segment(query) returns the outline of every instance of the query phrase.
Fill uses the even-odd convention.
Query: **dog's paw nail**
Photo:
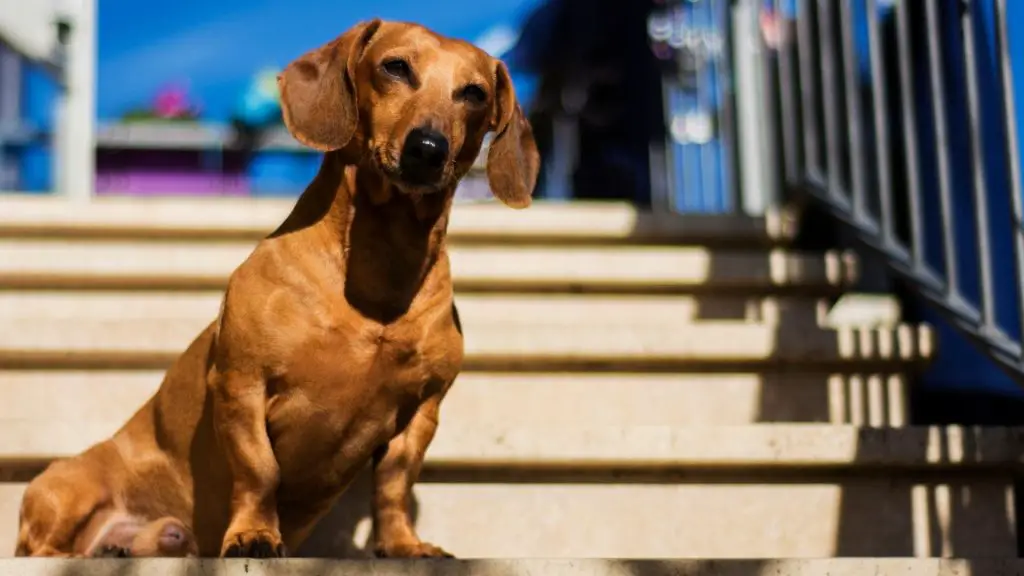
[[[224,554],[224,557],[231,558],[238,558],[243,557],[242,550],[242,546],[239,544],[235,544],[229,547],[228,547]]]
[[[283,543],[274,544],[274,541],[279,541],[279,538],[272,538],[269,534],[257,533],[258,534],[247,536],[239,535],[236,539],[224,552],[223,556],[227,558],[267,558],[286,557],[287,551]]]
[[[106,546],[99,550],[94,554],[95,557],[104,558],[131,558],[130,550],[127,548],[110,545],[111,546]]]
[[[379,546],[374,549],[375,556],[379,558],[452,558],[455,556],[441,548],[427,543],[410,544],[393,546]]]
[[[275,551],[273,546],[268,540],[258,539],[253,542],[250,547],[250,556],[256,558],[269,558],[275,556]]]

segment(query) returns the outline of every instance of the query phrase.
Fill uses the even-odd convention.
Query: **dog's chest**
[[[463,342],[451,316],[446,315],[429,322],[401,321],[386,325],[360,320],[333,323],[320,330],[314,330],[292,356],[279,382],[278,391],[286,397],[302,396],[321,410],[328,411],[343,429],[356,419],[386,420],[389,413],[407,408],[407,404],[417,404],[445,384],[452,381],[460,369],[463,353]]]
[[[454,324],[442,322],[429,326],[409,324],[384,328],[365,326],[327,331],[308,341],[301,355],[296,355],[285,374],[276,382],[273,396],[268,407],[268,426],[285,484],[305,491],[334,490],[346,482],[351,468],[362,466],[376,448],[402,430],[425,398],[440,391],[454,380],[462,361],[462,339]]]
[[[303,389],[316,391],[319,398],[327,399],[337,394],[346,399],[355,392],[365,399],[376,396],[421,397],[425,391],[424,387],[432,381],[454,379],[462,356],[462,339],[442,322],[431,326],[411,322],[382,326],[366,322],[361,325],[332,327],[313,338],[307,346],[313,356],[292,365],[292,373],[301,376]]]

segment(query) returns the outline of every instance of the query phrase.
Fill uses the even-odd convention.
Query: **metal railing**
[[[1024,352],[1021,329],[1024,319],[1024,236],[1017,106],[1011,44],[1009,35],[1008,0],[774,0],[774,10],[783,27],[774,53],[775,81],[770,88],[778,99],[778,140],[786,190],[809,194],[855,232],[858,240],[884,257],[890,268],[1018,381],[1024,381]]]

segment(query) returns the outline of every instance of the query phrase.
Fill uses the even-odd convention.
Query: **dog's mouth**
[[[440,192],[447,188],[450,178],[450,174],[447,165],[437,169],[428,169],[403,167],[401,162],[391,158],[385,151],[379,150],[374,156],[375,164],[382,175],[400,191],[407,194],[420,195]]]

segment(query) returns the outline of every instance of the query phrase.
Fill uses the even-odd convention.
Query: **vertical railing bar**
[[[947,281],[946,294],[960,300],[955,227],[953,213],[949,128],[945,98],[945,78],[940,41],[941,33],[937,2],[929,1],[924,3],[926,7],[927,38],[931,87],[931,98],[936,134],[935,146],[937,155],[941,218],[943,229],[943,246]]]
[[[920,272],[924,267],[925,244],[922,219],[923,215],[920,168],[912,55],[908,1],[896,2],[897,36],[902,116],[908,179],[911,238],[910,252],[912,256],[914,269]]]
[[[667,129],[665,133],[666,202],[666,207],[670,213],[681,213],[679,196],[682,192],[680,182],[680,177],[676,164],[677,160],[675,148],[677,144],[671,130]],[[664,122],[667,128],[671,126],[672,116],[675,79],[663,74],[661,84]]]
[[[1010,168],[1010,195],[1012,226],[1016,266],[1016,280],[1021,318],[1020,322],[1021,338],[1024,338],[1024,229],[1024,207],[1020,158],[1020,146],[1017,128],[1017,118],[1011,61],[1009,53],[1006,7],[1006,0],[997,0],[995,7],[996,17],[997,48],[999,54],[1001,82],[1003,94],[1003,121],[1007,131],[1008,164]],[[1024,357],[1018,356],[1018,371],[1024,363]]]
[[[829,197],[841,205],[846,201],[841,192],[843,188],[840,154],[839,109],[838,100],[840,96],[837,76],[835,55],[837,48],[833,32],[834,15],[833,10],[834,0],[819,0],[818,9],[817,27],[821,45],[821,57],[819,63],[821,72],[826,134],[826,160]]]
[[[699,210],[703,212],[717,212],[719,207],[715,206],[719,200],[725,200],[720,196],[716,199],[716,192],[713,185],[713,173],[709,150],[712,145],[708,142],[704,142],[699,145],[697,153],[699,158],[700,172],[700,185],[702,190]],[[696,56],[699,61],[695,87],[696,97],[696,108],[699,114],[708,114],[711,109],[711,103],[708,92],[707,67],[711,66],[709,55],[706,42],[696,42],[700,47],[696,49]],[[693,8],[701,11],[700,18],[695,18],[696,22],[694,29],[697,34],[703,33],[705,41],[711,29],[712,18],[710,13],[711,7],[706,3],[701,7]]]
[[[763,29],[756,39],[759,74],[759,85],[762,96],[761,109],[764,120],[761,132],[761,149],[764,160],[762,164],[762,186],[764,187],[761,212],[778,203],[780,199],[782,151],[778,145],[779,117],[777,112],[779,95],[775,87],[778,82],[777,70],[770,62],[779,60],[780,54],[778,49],[777,38],[780,33],[780,16],[776,13],[771,15],[774,19],[776,46],[770,46]],[[757,13],[759,21],[765,14],[764,2],[761,0]]]
[[[812,173],[821,169],[820,144],[818,138],[819,128],[816,114],[818,85],[815,80],[814,65],[812,58],[812,51],[815,45],[811,20],[811,7],[815,0],[801,0],[798,12],[798,56],[801,75],[801,106],[804,134],[805,171]]]
[[[844,55],[843,59],[846,83],[847,111],[850,151],[852,204],[855,221],[862,222],[867,218],[866,199],[866,178],[867,168],[864,158],[865,148],[863,124],[863,109],[857,75],[857,59],[853,28],[852,0],[843,0],[841,6],[841,27],[843,38]]]
[[[973,168],[973,187],[975,203],[975,213],[977,226],[978,258],[981,286],[980,301],[982,328],[994,335],[995,329],[994,291],[992,275],[991,247],[989,237],[990,229],[986,201],[987,190],[981,127],[980,97],[978,91],[978,75],[976,59],[976,40],[973,2],[969,2],[962,14],[962,23],[967,90],[971,153]]]
[[[743,213],[743,198],[739,183],[740,164],[738,154],[738,146],[737,113],[735,87],[732,82],[734,54],[733,41],[734,30],[731,15],[731,3],[726,0],[721,0],[715,3],[718,8],[717,23],[720,27],[720,53],[716,64],[719,68],[720,79],[728,79],[727,87],[719,84],[721,101],[719,108],[719,116],[721,120],[721,133],[727,134],[729,145],[724,146],[722,177],[725,184],[727,201],[732,213]]]
[[[799,172],[798,129],[795,88],[796,80],[790,59],[793,44],[787,33],[783,35],[783,39],[778,46],[776,61],[776,66],[778,70],[780,111],[783,119],[781,123],[783,139],[784,161],[784,181],[788,184],[797,181]],[[781,27],[783,19],[782,0],[773,0],[773,9]]]
[[[876,0],[866,0],[866,11],[868,19],[869,53],[871,65],[874,126],[876,137],[876,160],[879,172],[879,197],[882,238],[884,244],[889,245],[895,243],[895,226],[893,212],[893,182],[891,162],[892,146],[889,121],[887,117],[888,105],[888,88],[885,64],[882,52],[880,23]]]

